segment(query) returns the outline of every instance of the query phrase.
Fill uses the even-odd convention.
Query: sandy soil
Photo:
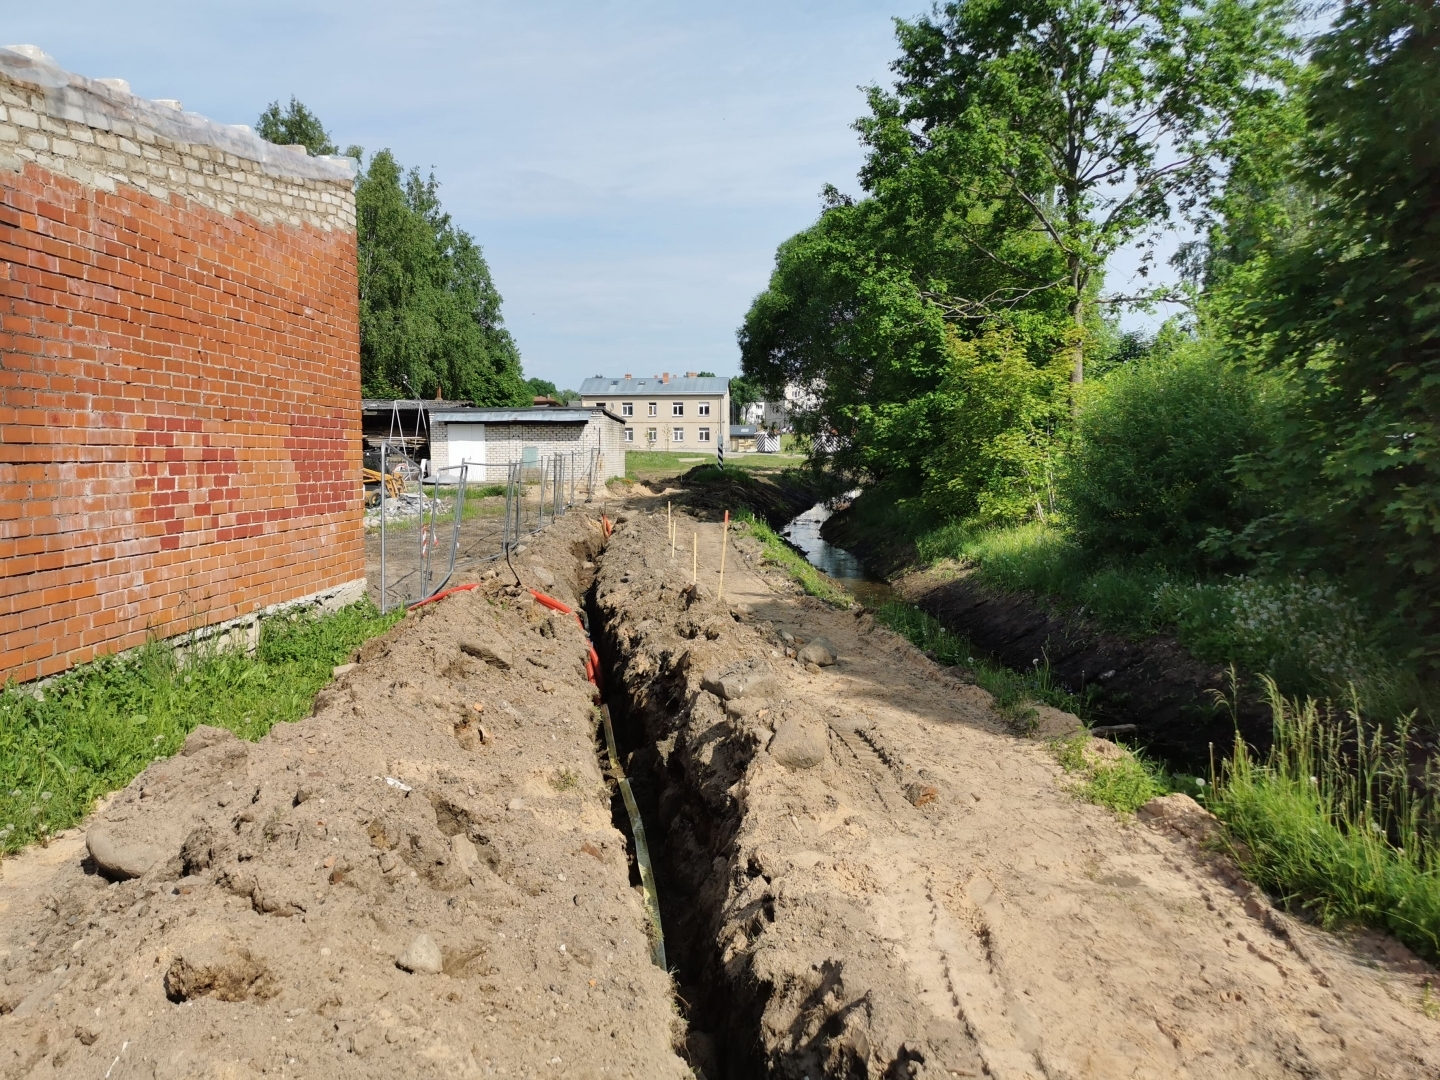
[[[157,761],[80,831],[0,865],[0,1077],[313,1077],[484,1076],[679,1077],[691,1075],[671,1045],[681,1040],[670,979],[652,964],[642,903],[630,885],[624,837],[612,824],[610,798],[597,764],[591,690],[584,673],[585,637],[573,617],[552,615],[497,580],[426,608],[364,648],[359,664],[322,693],[311,719],[279,726],[256,745],[202,727],[175,759]],[[573,604],[585,587],[583,562],[601,541],[596,523],[576,511],[530,541],[519,571],[526,582]],[[129,880],[109,881],[86,854],[99,837],[110,861],[150,867]]]
[[[1045,744],[1010,733],[983,692],[940,669],[866,616],[837,612],[800,595],[743,537],[729,548],[724,603],[717,600],[720,527],[682,517],[678,558],[671,560],[662,501],[630,510],[602,555],[599,527],[576,511],[531,540],[517,566],[524,582],[577,607],[598,572],[593,628],[612,670],[608,697],[655,845],[668,950],[679,985],[652,964],[646,917],[601,765],[583,633],[573,617],[550,614],[504,577],[426,608],[372,643],[317,701],[313,716],[252,745],[200,728],[176,758],[156,762],[81,829],[0,865],[0,1077],[388,1077],[402,1076],[757,1077],[1433,1077],[1440,1074],[1440,1024],[1421,1005],[1433,971],[1383,937],[1334,938],[1277,913],[1226,861],[1201,849],[1210,820],[1177,797],[1132,822],[1076,800]],[[840,655],[834,666],[802,665],[823,636]],[[1049,710],[1045,729],[1063,731],[1074,719]],[[699,580],[691,585],[690,536],[697,537]]]
[[[867,617],[838,612],[797,594],[744,538],[730,548],[723,603],[717,601],[720,527],[681,519],[679,559],[670,561],[663,502],[658,514],[638,512],[620,526],[601,560],[597,599],[606,624],[603,646],[624,673],[611,706],[626,717],[632,773],[647,779],[659,826],[668,948],[678,961],[694,1052],[710,1075],[807,1077],[1434,1077],[1440,1074],[1440,1021],[1425,1016],[1421,995],[1436,973],[1387,938],[1329,936],[1277,912],[1228,862],[1201,849],[1209,818],[1180,796],[1131,821],[1075,799],[1047,746],[1009,732],[983,692],[954,678]],[[781,630],[801,640],[826,637],[840,654],[836,665],[808,668],[786,655]],[[691,535],[699,537],[699,585],[691,587]]]

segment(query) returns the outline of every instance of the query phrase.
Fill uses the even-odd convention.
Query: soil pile
[[[589,646],[574,616],[549,611],[504,577],[418,610],[383,638],[373,640],[317,701],[313,716],[249,745],[218,729],[197,729],[176,758],[155,762],[88,824],[88,841],[78,833],[4,864],[0,893],[0,1077],[305,1077],[487,1076],[686,1077],[691,1073],[671,1047],[680,1037],[669,978],[652,964],[643,901],[631,888],[624,836],[612,825],[610,798],[597,763],[595,714],[584,665]],[[515,563],[524,582],[576,607],[589,583],[584,565],[602,543],[597,523],[574,512],[534,539]]]
[[[627,767],[654,815],[667,943],[689,1011],[691,1053],[709,1076],[856,1077],[1431,1077],[1440,1072],[1440,1024],[1424,1012],[1426,981],[1435,974],[1392,942],[1336,939],[1278,913],[1224,860],[1202,849],[1212,819],[1187,799],[1158,800],[1133,822],[1076,800],[1048,748],[1009,732],[982,691],[961,682],[868,618],[826,609],[758,566],[758,550],[747,538],[735,541],[718,602],[719,527],[686,521],[680,533],[700,532],[699,579],[692,583],[690,558],[670,561],[663,502],[657,515],[636,514],[618,528],[601,560],[595,603],[604,626],[602,649],[620,676],[610,699],[630,751]],[[824,650],[798,653],[823,636]]]

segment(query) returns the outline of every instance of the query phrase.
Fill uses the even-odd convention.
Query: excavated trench
[[[695,1073],[709,1080],[1108,1076],[1131,1075],[1346,1075],[1360,1048],[1399,1076],[1433,1075],[1436,1040],[1403,1008],[1386,1006],[1369,969],[1274,910],[1229,861],[1204,845],[1214,821],[1181,796],[1132,823],[1073,799],[1048,749],[1006,728],[988,695],[939,668],[867,615],[842,614],[798,593],[783,575],[763,570],[757,545],[730,554],[749,576],[717,598],[714,572],[693,583],[690,559],[670,561],[665,509],[622,513],[585,589],[584,602],[617,753],[648,838],[668,967],[684,1028],[673,1037]],[[823,669],[789,646],[803,635],[813,643],[829,634],[843,656]],[[719,528],[689,518],[686,524],[712,568],[721,547]],[[630,839],[631,885],[640,887],[629,809],[616,798],[613,821]],[[1405,975],[1393,964],[1385,978],[1421,986],[1424,964]],[[1344,1024],[1343,1041],[1312,1022],[1322,1014]]]
[[[663,558],[648,532],[663,532],[665,516],[621,514],[585,599],[591,639],[599,654],[603,702],[644,824],[655,874],[666,959],[686,1028],[683,1051],[697,1073],[712,1080],[760,1077],[908,1077],[957,1075],[953,1070],[924,1071],[925,1057],[939,1054],[966,1075],[981,1075],[961,1024],[937,1020],[914,996],[914,985],[881,950],[851,897],[805,897],[795,854],[773,839],[776,817],[755,807],[750,793],[794,773],[804,792],[781,822],[798,833],[821,813],[845,815],[840,803],[814,774],[837,769],[827,751],[828,721],[784,679],[786,661],[774,628],[741,605],[718,603],[705,584],[691,585],[688,559],[682,572]],[[630,837],[631,885],[641,887],[632,832],[621,799],[613,800],[614,823]],[[858,736],[841,745],[885,769],[884,757]],[[827,715],[843,727],[838,708]]]
[[[697,783],[687,764],[688,746],[676,751],[681,718],[692,710],[683,665],[639,680],[629,668],[634,657],[612,611],[607,613],[598,602],[598,580],[586,594],[588,622],[600,662],[603,707],[608,711],[620,759],[641,816],[654,874],[667,966],[675,981],[677,1004],[688,1027],[685,1050],[696,1073],[709,1079],[761,1077],[768,1073],[759,1038],[760,986],[731,981],[717,963],[717,937],[729,860],[743,815],[738,800],[712,783]],[[617,783],[611,783],[613,823],[627,836],[632,889],[644,889],[630,816]],[[603,729],[596,734],[602,760],[607,754]]]

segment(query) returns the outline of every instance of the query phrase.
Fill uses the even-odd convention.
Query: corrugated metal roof
[[[723,395],[727,393],[730,379],[726,377],[697,377],[693,378],[673,377],[667,382],[655,377],[635,379],[592,377],[583,380],[579,392],[584,396],[637,396],[652,395],[658,398],[668,394],[702,394]]]
[[[527,408],[485,408],[471,407],[432,412],[431,420],[449,423],[484,423],[488,424],[519,423],[587,423],[593,418],[601,416],[618,421],[618,417],[604,410],[593,408],[557,408],[544,406]]]

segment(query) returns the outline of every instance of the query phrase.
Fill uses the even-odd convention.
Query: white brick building
[[[597,408],[489,408],[459,407],[430,412],[430,448],[432,473],[463,462],[469,465],[467,484],[504,483],[509,465],[516,462],[538,462],[555,454],[574,455],[575,468],[587,473],[590,453],[599,451],[595,482],[625,475],[624,425],[619,417]]]

